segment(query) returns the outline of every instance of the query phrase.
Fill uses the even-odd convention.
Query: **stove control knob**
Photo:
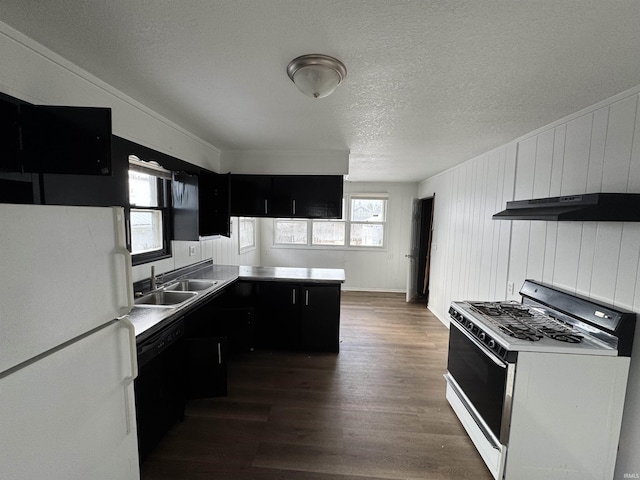
[[[482,341],[484,341],[486,337],[486,334],[484,332],[480,332],[478,336],[478,338]]]
[[[467,329],[471,331],[472,330],[474,326],[472,322],[470,320],[466,325]]]
[[[492,339],[490,340],[489,340],[488,344],[489,348],[494,349],[496,345],[496,342]]]

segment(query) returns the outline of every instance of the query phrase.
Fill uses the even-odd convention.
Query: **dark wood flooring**
[[[174,427],[142,466],[142,480],[194,479],[266,480],[461,479],[491,480],[491,475],[446,401],[444,375],[446,368],[448,330],[421,304],[406,303],[403,294],[342,292],[340,354],[308,354],[259,351],[232,358],[229,368],[229,393],[227,397],[189,402],[184,421]]]

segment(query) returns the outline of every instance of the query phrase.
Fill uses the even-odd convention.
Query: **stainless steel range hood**
[[[604,221],[635,222],[640,221],[640,194],[618,193],[592,193],[586,194],[513,201],[507,202],[506,209],[493,215],[493,220],[535,220],[558,221]]]

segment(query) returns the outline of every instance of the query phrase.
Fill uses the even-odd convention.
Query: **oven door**
[[[506,432],[502,432],[503,422],[508,423],[507,413],[510,409],[510,389],[508,384],[512,382],[514,365],[504,362],[486,347],[469,335],[457,322],[451,321],[448,356],[448,372],[464,395],[472,405],[472,409],[480,416],[482,422],[501,443],[506,444]]]

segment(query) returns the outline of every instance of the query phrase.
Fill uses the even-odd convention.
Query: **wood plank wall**
[[[573,222],[493,221],[491,215],[503,209],[506,201],[542,197],[597,192],[619,192],[640,193],[640,86],[570,116],[422,182],[419,187],[419,197],[427,198],[435,194],[434,243],[429,308],[447,325],[447,308],[452,300],[520,299],[518,291],[524,279],[531,278],[640,313],[640,223],[622,222]],[[637,334],[635,340],[635,356],[632,360],[617,473],[640,472],[640,459],[633,458],[632,452],[640,451],[640,413],[636,407],[640,402],[640,342]],[[508,282],[514,283],[514,294],[507,293]]]

